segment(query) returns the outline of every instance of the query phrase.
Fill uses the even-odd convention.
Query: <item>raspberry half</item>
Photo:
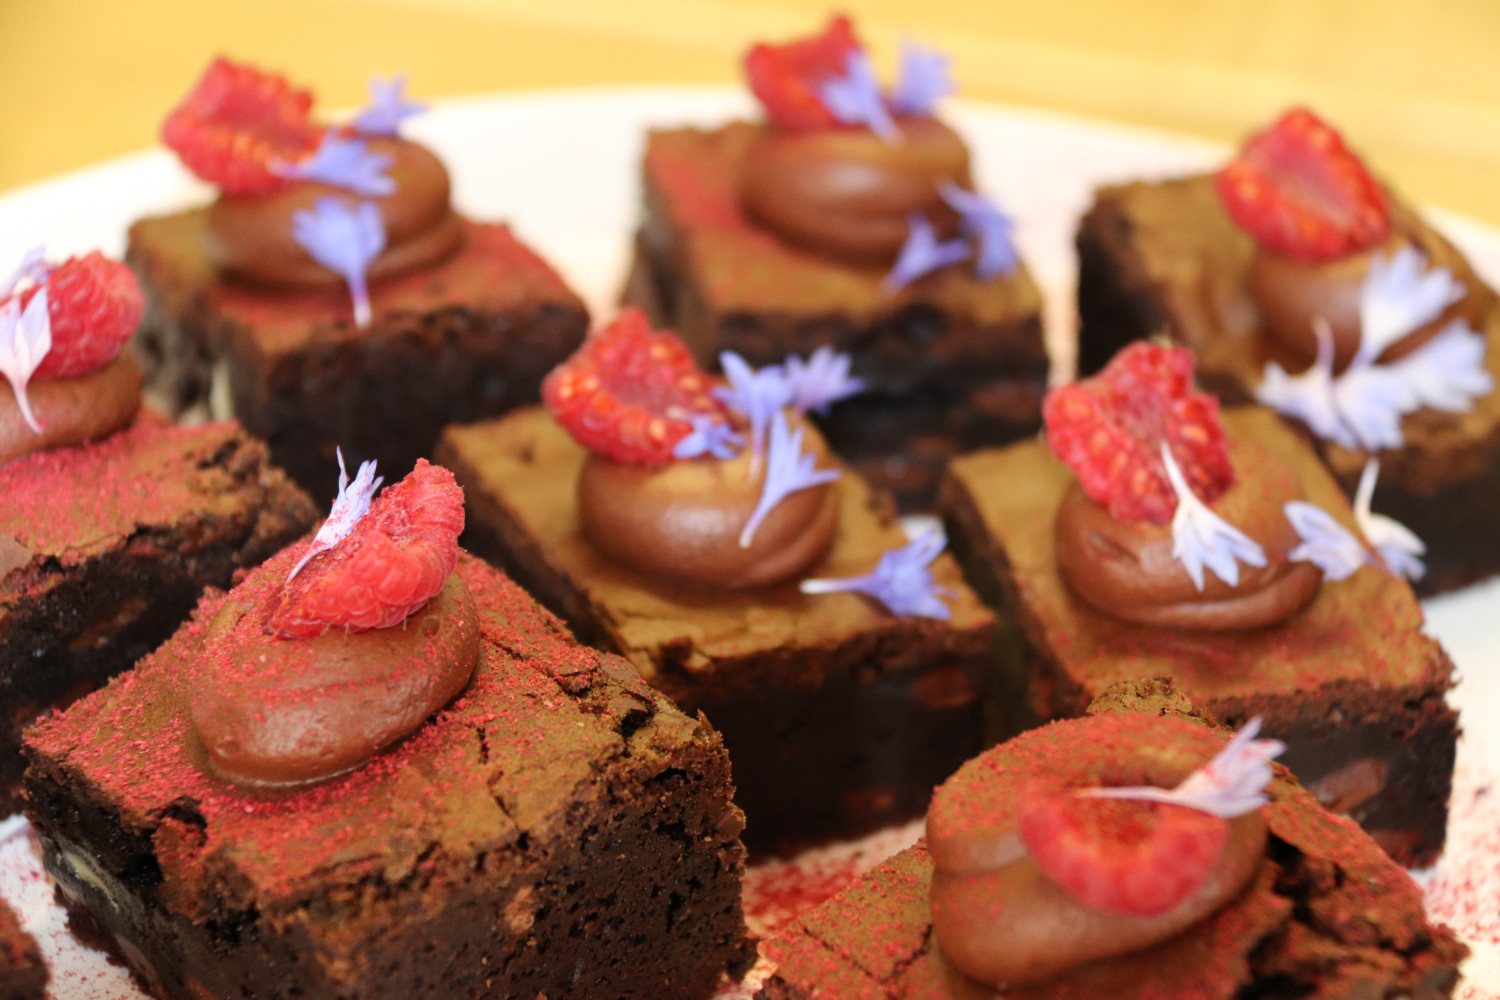
[[[1194,358],[1190,350],[1140,340],[1123,349],[1097,376],[1051,391],[1044,402],[1043,411],[1048,443],[1054,454],[1074,470],[1086,495],[1122,521],[1147,519],[1159,525],[1170,522],[1177,502],[1159,451],[1164,441],[1198,498],[1210,504],[1235,483],[1216,398],[1193,389]]]
[[[674,447],[693,429],[688,417],[699,414],[727,421],[726,409],[709,393],[714,382],[699,367],[685,344],[671,332],[654,332],[640,309],[627,309],[611,325],[589,337],[573,355],[548,374],[542,385],[542,397],[558,422],[583,446],[616,462],[662,464],[672,461]]]
[[[324,130],[309,120],[313,99],[311,91],[293,88],[284,77],[218,58],[210,65],[194,89],[163,123],[162,139],[195,174],[231,195],[265,194],[280,189],[286,182],[270,172],[271,162],[302,160],[316,149]]]
[[[1205,886],[1228,840],[1229,823],[1224,819],[1187,807],[1151,802],[1084,797],[1067,792],[1031,795],[1018,818],[1018,835],[1044,875],[1082,904],[1104,911],[1143,917],[1166,913]]]
[[[1232,220],[1271,250],[1303,260],[1326,260],[1362,251],[1382,241],[1390,231],[1390,208],[1385,192],[1335,130],[1305,108],[1292,109],[1269,128],[1248,140],[1238,157],[1216,175],[1216,188]]]
[[[360,631],[395,626],[437,594],[457,563],[458,537],[464,526],[463,493],[449,470],[419,459],[413,471],[399,483],[384,489],[350,533],[330,549],[316,556],[273,597],[266,621],[267,630],[288,637],[313,637],[333,628]]]
[[[832,127],[840,124],[817,96],[817,86],[826,80],[845,74],[848,53],[862,49],[846,16],[835,16],[821,35],[779,45],[760,43],[753,46],[746,55],[745,65],[750,87],[764,107],[771,122],[781,127],[793,129],[812,129]]]
[[[76,376],[92,371],[114,359],[140,322],[146,300],[130,268],[95,251],[82,258],[70,258],[50,271],[45,282],[52,344],[32,378],[39,379]],[[42,286],[36,286],[19,293],[23,308]]]

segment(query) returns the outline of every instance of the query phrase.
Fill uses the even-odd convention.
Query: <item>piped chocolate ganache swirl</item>
[[[189,697],[190,717],[212,773],[233,783],[255,787],[295,786],[330,778],[357,767],[416,730],[467,686],[480,656],[480,634],[474,600],[454,571],[463,521],[463,493],[447,470],[420,460],[411,474],[370,503],[378,483],[372,461],[364,464],[352,485],[341,472],[339,496],[326,523],[306,546],[295,546],[258,569],[223,600],[204,629],[200,654],[214,667]]]
[[[204,255],[223,275],[277,291],[350,285],[358,324],[369,324],[366,283],[434,265],[459,250],[465,237],[464,222],[450,207],[450,175],[431,151],[398,135],[403,119],[423,109],[403,98],[404,78],[371,82],[374,99],[349,126],[327,126],[311,120],[312,93],[292,87],[282,76],[218,59],[164,124],[163,138],[189,168],[221,191],[208,210],[203,238]]]
[[[1279,742],[1255,740],[1255,721],[1226,746],[1211,732],[1187,721],[1141,716],[1072,720],[1020,739],[1014,752],[1052,779],[986,771],[984,758],[970,763],[937,792],[926,830],[934,869],[930,893],[933,933],[942,958],[972,984],[1003,990],[1084,974],[1097,987],[1110,981],[1110,962],[1168,940],[1208,918],[1238,897],[1257,876],[1266,850],[1267,828],[1259,810],[1271,772],[1268,761],[1284,748]],[[1071,740],[1108,748],[1106,753],[1073,758],[1053,753],[1043,758],[1026,746]],[[1207,747],[1223,747],[1212,761],[1205,761]]]
[[[0,364],[9,384],[0,384],[0,465],[35,451],[94,442],[131,424],[140,410],[142,374],[132,359],[120,351],[138,324],[144,309],[144,297],[130,269],[95,252],[50,266],[36,250],[0,288]]]
[[[821,35],[780,45],[756,44],[746,56],[749,83],[766,111],[767,123],[747,151],[742,165],[740,199],[745,215],[787,243],[856,266],[896,266],[885,281],[892,291],[934,270],[976,256],[979,278],[987,280],[1016,266],[1008,240],[1009,223],[996,207],[972,191],[969,151],[959,135],[932,115],[937,100],[952,91],[944,56],[913,46],[904,47],[900,78],[889,92],[882,89],[847,17],[835,17]]]

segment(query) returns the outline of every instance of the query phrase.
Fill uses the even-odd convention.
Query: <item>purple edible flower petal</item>
[[[405,119],[426,111],[429,106],[423,103],[408,101],[404,95],[406,80],[405,74],[397,74],[387,80],[372,76],[369,85],[372,101],[359,114],[352,125],[356,131],[370,135],[395,136],[399,134],[401,124]]]
[[[714,396],[749,422],[752,454],[750,473],[752,477],[758,472],[760,461],[764,454],[766,434],[773,415],[792,400],[791,388],[781,366],[772,365],[755,370],[736,352],[725,351],[720,356],[721,366],[730,384],[726,387],[717,387],[712,391]]]
[[[834,351],[831,346],[825,345],[817,349],[806,361],[794,355],[788,357],[785,362],[785,379],[790,391],[790,405],[799,413],[814,412],[825,415],[831,404],[863,390],[866,386],[862,379],[850,376],[851,358],[847,353]]]
[[[1299,537],[1301,543],[1287,554],[1287,560],[1295,562],[1310,562],[1323,572],[1325,579],[1339,581],[1347,578],[1369,562],[1370,555],[1362,541],[1321,507],[1306,501],[1290,501],[1283,505],[1283,512]]]
[[[1255,567],[1267,566],[1267,558],[1261,546],[1248,536],[1219,517],[1193,493],[1166,443],[1162,443],[1161,451],[1167,474],[1177,498],[1177,505],[1172,522],[1173,547],[1172,554],[1186,569],[1197,590],[1201,592],[1205,585],[1204,571],[1206,567],[1231,587],[1238,586],[1239,562]]]
[[[1359,305],[1361,337],[1354,365],[1362,366],[1371,364],[1391,345],[1434,320],[1450,305],[1464,296],[1464,286],[1445,268],[1427,269],[1427,258],[1412,245],[1404,245],[1388,258],[1378,250],[1372,255],[1369,269],[1361,288]]]
[[[890,107],[897,113],[912,115],[927,115],[931,113],[938,100],[953,93],[956,89],[949,73],[949,57],[940,51],[923,47],[908,39],[901,41],[901,60],[897,80],[889,99]]]
[[[674,458],[681,460],[696,458],[706,454],[721,460],[733,459],[743,446],[744,440],[728,423],[704,414],[693,413],[685,418],[692,426],[692,431],[678,442],[673,451]]]
[[[1196,770],[1177,786],[1171,790],[1147,786],[1089,788],[1078,791],[1081,797],[1123,799],[1156,802],[1187,807],[1227,820],[1252,812],[1270,801],[1265,791],[1273,775],[1269,762],[1283,752],[1287,746],[1282,741],[1255,739],[1261,727],[1262,717],[1256,715],[1246,724],[1213,760]]]
[[[850,578],[804,580],[800,590],[807,594],[822,594],[843,591],[859,592],[876,599],[893,614],[900,616],[914,615],[941,620],[949,620],[952,612],[940,598],[957,596],[951,589],[936,585],[929,566],[946,545],[946,538],[940,531],[930,530],[903,546],[883,553],[872,573]]]
[[[367,328],[371,319],[366,277],[369,266],[385,247],[386,237],[382,215],[373,202],[362,202],[353,209],[336,197],[319,198],[312,210],[298,210],[292,214],[293,237],[319,264],[341,275],[349,285],[357,326]]]
[[[26,252],[16,270],[0,285],[0,301],[13,295],[22,284],[39,284],[45,281],[51,269],[45,262],[45,245],[39,245]]]
[[[827,79],[818,87],[817,96],[821,102],[836,119],[844,124],[867,127],[886,142],[893,144],[900,141],[901,135],[888,107],[879,82],[867,53],[861,50],[853,50],[848,53],[844,76]]]
[[[1389,571],[1412,581],[1420,580],[1425,574],[1425,566],[1421,558],[1426,552],[1425,544],[1408,527],[1385,515],[1377,514],[1372,511],[1373,496],[1379,470],[1379,461],[1371,457],[1363,471],[1354,502],[1354,515],[1362,533]]]
[[[777,409],[771,424],[765,476],[761,498],[739,536],[740,548],[748,548],[759,525],[780,502],[793,493],[836,480],[841,474],[839,470],[815,468],[816,456],[802,454],[803,429],[791,432],[784,413]]]
[[[386,197],[396,192],[395,182],[385,173],[394,160],[390,155],[371,152],[365,139],[342,137],[331,129],[325,133],[318,147],[308,159],[295,162],[278,161],[270,166],[271,173],[286,179],[314,181],[344,188],[363,197]]]
[[[330,514],[318,531],[308,549],[286,577],[288,583],[316,555],[332,548],[350,534],[360,519],[368,512],[374,493],[383,481],[383,477],[375,478],[376,460],[369,460],[362,463],[351,487],[340,448],[335,449],[340,470],[338,493],[332,505]]]
[[[924,216],[914,213],[909,218],[909,234],[891,271],[884,280],[884,288],[890,292],[897,291],[924,275],[967,259],[971,252],[969,247],[961,238],[939,243],[934,227]]]
[[[1012,241],[1014,222],[995,202],[976,192],[968,191],[946,180],[939,183],[939,192],[949,205],[960,214],[962,231],[979,243],[975,274],[983,280],[990,280],[998,276],[1014,272],[1019,263]]]
[[[23,312],[19,298],[12,298],[0,307],[0,371],[11,384],[23,420],[34,433],[41,434],[44,430],[31,409],[26,389],[30,379],[52,347],[47,290],[44,285],[33,295]]]

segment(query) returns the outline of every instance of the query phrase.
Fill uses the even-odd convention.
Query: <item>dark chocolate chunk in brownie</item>
[[[42,840],[46,865],[70,911],[92,922],[156,996],[187,999],[208,996],[412,998],[421,997],[705,997],[753,957],[740,907],[742,813],[732,804],[728,759],[718,735],[653,692],[623,660],[577,645],[562,625],[504,576],[461,553],[457,571],[477,603],[482,635],[481,658],[468,688],[417,732],[364,766],[321,784],[279,791],[251,791],[207,775],[183,694],[205,663],[195,651],[220,600],[209,598],[193,621],[134,670],[27,733],[29,815]]]
[[[1284,761],[1325,805],[1355,818],[1397,859],[1414,866],[1430,864],[1443,847],[1458,717],[1444,700],[1453,682],[1453,665],[1440,645],[1422,632],[1423,615],[1411,588],[1401,579],[1369,567],[1338,583],[1325,580],[1312,604],[1280,625],[1225,634],[1135,625],[1105,616],[1074,597],[1057,570],[1053,528],[1055,514],[1074,474],[1039,441],[960,457],[950,468],[943,496],[953,547],[975,588],[1004,612],[1009,622],[1008,651],[1025,680],[1027,723],[1079,715],[1112,683],[1166,674],[1189,699],[1228,725],[1238,727],[1257,714],[1265,717],[1265,732],[1291,744]],[[1309,500],[1354,526],[1346,500],[1309,446],[1269,410],[1241,407],[1223,412],[1226,431],[1258,442],[1297,473]]]
[[[465,487],[469,514],[467,539],[476,552],[499,563],[564,618],[584,641],[622,655],[689,714],[701,711],[723,735],[734,765],[737,801],[747,812],[746,842],[753,852],[784,851],[820,840],[853,836],[922,814],[934,785],[983,747],[991,670],[987,650],[995,619],[962,583],[957,565],[944,555],[932,566],[938,582],[955,590],[951,621],[895,616],[857,594],[803,595],[795,581],[753,590],[717,591],[652,582],[597,551],[579,532],[575,484],[586,453],[543,409],[529,409],[486,423],[448,429],[439,448],[440,459]],[[808,576],[847,577],[870,572],[883,552],[906,542],[888,507],[859,478],[847,474],[839,480],[840,520],[833,546]]]
[[[444,424],[492,416],[538,399],[541,377],[581,343],[589,321],[583,304],[549,265],[517,240],[506,226],[469,223],[464,248],[438,266],[378,282],[371,289],[374,318],[368,331],[352,325],[347,290],[340,285],[325,291],[270,291],[219,278],[200,250],[206,209],[141,220],[131,228],[127,256],[148,295],[147,316],[133,343],[147,373],[147,394],[174,413],[210,401],[210,394],[226,390],[235,416],[270,445],[273,458],[321,503],[332,499],[337,481],[328,474],[338,445],[352,462],[376,458],[384,472],[402,474],[430,453]]]
[[[953,453],[1023,437],[1037,430],[1048,368],[1040,317],[1041,297],[1026,268],[990,281],[980,281],[969,268],[949,268],[892,294],[883,284],[888,267],[852,266],[789,246],[745,218],[739,206],[740,171],[745,152],[761,126],[734,122],[716,130],[683,129],[650,132],[644,161],[645,217],[636,244],[636,260],[624,297],[685,338],[705,366],[716,366],[720,351],[736,351],[756,366],[781,362],[788,353],[805,355],[826,344],[853,355],[853,372],[867,383],[867,392],[836,405],[821,424],[833,449],[876,485],[893,493],[904,509],[931,508],[944,463]]]
[[[40,714],[63,706],[99,686],[163,642],[184,622],[206,587],[229,588],[237,571],[257,565],[308,530],[318,515],[305,494],[268,462],[266,447],[231,422],[188,428],[155,426],[145,422],[93,445],[35,453],[0,467],[0,608],[0,778],[0,815],[16,811],[23,763],[19,750],[21,729]]]
[[[1252,238],[1233,224],[1215,192],[1211,175],[1154,183],[1137,183],[1101,188],[1079,228],[1079,372],[1092,374],[1129,341],[1161,333],[1187,344],[1197,354],[1200,383],[1230,403],[1252,400],[1268,360],[1279,360],[1294,374],[1306,366],[1275,358],[1247,280],[1255,245]],[[1426,544],[1426,575],[1414,586],[1423,596],[1447,591],[1500,572],[1500,531],[1494,530],[1493,512],[1500,501],[1500,392],[1491,392],[1463,414],[1421,409],[1402,420],[1403,448],[1380,451],[1381,469],[1372,507],[1410,527]],[[1468,290],[1472,325],[1488,339],[1485,367],[1500,385],[1500,315],[1494,293],[1451,244],[1405,205],[1393,199],[1392,227],[1433,260],[1440,260]],[[1324,442],[1318,448],[1347,494],[1353,496],[1369,455]]]

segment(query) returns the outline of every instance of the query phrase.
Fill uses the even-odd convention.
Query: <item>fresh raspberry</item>
[[[143,294],[130,268],[95,251],[82,258],[74,257],[51,269],[44,283],[21,291],[20,298],[23,308],[42,286],[46,288],[52,345],[32,377],[38,379],[77,376],[96,369],[114,359],[139,324],[145,305]]]
[[[653,332],[642,311],[628,308],[612,324],[589,338],[576,352],[544,378],[541,395],[556,419],[581,445],[618,462],[660,464],[672,461],[675,446],[693,430],[688,417],[699,414],[726,421],[726,410],[711,394],[712,380],[698,366],[685,344],[671,332]]]
[[[1385,192],[1335,130],[1304,108],[1292,109],[1268,129],[1252,137],[1235,160],[1222,169],[1215,179],[1219,196],[1233,220],[1269,249],[1303,260],[1327,260],[1362,251],[1382,241],[1390,230],[1390,211]]]
[[[269,171],[272,161],[300,161],[316,149],[324,130],[309,120],[313,97],[309,90],[294,89],[284,77],[218,58],[210,65],[193,91],[167,118],[162,129],[163,142],[176,152],[188,168],[229,195],[265,194],[280,189],[286,182]]]
[[[817,96],[817,88],[823,81],[845,74],[848,54],[862,48],[847,17],[836,16],[821,35],[780,45],[758,43],[746,54],[745,65],[750,86],[763,105],[771,122],[788,129],[816,129],[836,126],[838,121]]]
[[[1225,434],[1218,417],[1218,400],[1192,388],[1194,357],[1187,348],[1163,346],[1149,341],[1138,341],[1125,348],[1095,377],[1051,391],[1044,402],[1043,411],[1048,443],[1054,454],[1074,470],[1087,497],[1107,507],[1111,515],[1122,522],[1147,519],[1157,524],[1167,524],[1176,510],[1176,498],[1159,451],[1165,441],[1197,498],[1210,504],[1235,482]]]
[[[1229,821],[1183,806],[1140,801],[1084,797],[1068,792],[1032,794],[1018,817],[1018,835],[1044,875],[1080,903],[1104,911],[1142,917],[1164,913],[1184,901],[1205,885],[1228,841]]]
[[[266,623],[267,630],[288,637],[313,637],[331,628],[359,631],[396,626],[440,591],[457,562],[458,538],[464,526],[463,493],[449,470],[420,458],[412,472],[398,484],[384,489],[350,533],[330,549],[317,555],[273,597]]]

